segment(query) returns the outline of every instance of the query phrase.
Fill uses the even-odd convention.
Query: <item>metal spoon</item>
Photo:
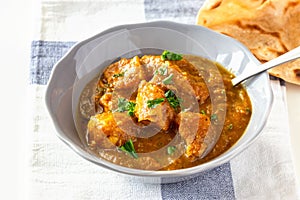
[[[299,58],[300,58],[300,46],[286,53],[259,66],[259,69],[255,71],[248,71],[232,79],[232,82],[233,86],[234,86],[251,77],[265,71],[269,69],[285,63],[296,59]]]

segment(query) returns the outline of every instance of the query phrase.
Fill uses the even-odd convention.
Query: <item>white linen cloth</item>
[[[271,80],[272,89],[274,93],[274,103],[267,124],[259,138],[247,149],[231,161],[202,175],[183,182],[171,184],[147,184],[135,182],[131,177],[121,175],[101,168],[81,158],[56,137],[54,127],[47,112],[44,101],[46,85],[53,65],[74,43],[115,25],[161,19],[193,24],[196,20],[197,13],[204,0],[126,0],[68,0],[62,1],[54,0],[42,1],[36,1],[35,8],[36,13],[35,36],[32,45],[29,88],[31,105],[29,108],[31,112],[30,118],[31,126],[29,135],[31,143],[28,151],[30,159],[28,177],[29,199],[76,199],[80,200],[89,199],[300,199],[299,186],[296,179],[292,157],[289,133],[285,86],[278,80]]]

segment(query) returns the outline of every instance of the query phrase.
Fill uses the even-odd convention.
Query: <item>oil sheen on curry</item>
[[[235,76],[220,65],[205,58],[197,56],[176,54],[165,50],[161,55],[150,55],[136,56],[132,58],[123,58],[106,67],[103,72],[87,85],[82,93],[79,105],[79,114],[80,126],[84,133],[85,141],[89,149],[100,158],[116,164],[131,168],[150,170],[172,170],[193,167],[209,161],[223,153],[233,146],[243,134],[249,122],[251,115],[251,102],[244,87],[240,85],[233,87],[230,80]]]

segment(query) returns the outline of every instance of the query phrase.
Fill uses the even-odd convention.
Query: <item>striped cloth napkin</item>
[[[186,181],[169,184],[146,184],[136,181],[131,177],[112,172],[95,165],[83,159],[76,154],[55,136],[55,129],[46,110],[44,101],[46,85],[53,66],[68,50],[76,42],[116,25],[128,23],[144,22],[154,20],[171,20],[177,22],[194,24],[196,20],[196,15],[204,0],[86,0],[40,0],[35,3],[36,18],[34,40],[32,41],[29,90],[32,104],[30,107],[32,111],[30,116],[31,122],[30,136],[31,142],[29,152],[30,156],[28,181],[29,189],[28,194],[30,199],[70,199],[74,200],[99,199],[217,199],[300,199],[299,188],[297,182],[292,159],[288,123],[286,101],[286,89],[283,82],[278,80],[271,80],[272,87],[274,94],[274,104],[266,126],[261,135],[249,148],[231,161]]]

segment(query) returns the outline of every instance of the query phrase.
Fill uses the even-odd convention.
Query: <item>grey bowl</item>
[[[123,25],[111,28],[74,45],[64,57],[58,61],[54,67],[47,87],[46,96],[46,105],[55,127],[57,136],[79,155],[95,164],[113,171],[132,176],[144,182],[157,183],[165,183],[181,181],[196,176],[200,173],[218,166],[229,161],[248,147],[259,135],[262,131],[266,122],[271,108],[273,97],[267,72],[261,74],[244,82],[245,87],[251,99],[253,112],[250,122],[242,138],[231,148],[223,154],[216,158],[206,163],[195,167],[184,169],[168,171],[151,171],[128,168],[113,164],[97,157],[88,150],[85,143],[79,137],[74,120],[74,113],[78,104],[79,96],[86,84],[101,70],[117,58],[123,55],[143,53],[152,49],[167,49],[187,54],[193,54],[205,57],[218,62],[235,73],[237,75],[250,68],[255,69],[260,63],[251,53],[250,51],[237,41],[231,38],[200,26],[183,24],[166,21],[157,21],[146,23]]]

